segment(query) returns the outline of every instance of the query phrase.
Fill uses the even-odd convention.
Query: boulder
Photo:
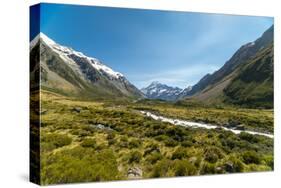
[[[80,113],[82,110],[83,109],[79,107],[76,107],[72,108],[72,111],[75,112]]]
[[[237,130],[245,130],[245,126],[242,124],[238,125],[234,128]]]
[[[227,172],[231,172],[229,173],[234,172],[234,166],[232,162],[226,162],[224,166],[225,166],[226,173]]]
[[[130,167],[128,170],[127,175],[129,180],[130,179],[137,179],[142,177],[142,170],[138,167]]]

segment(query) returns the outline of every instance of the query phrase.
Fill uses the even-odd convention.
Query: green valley
[[[243,133],[237,135],[230,132],[218,129],[214,131],[200,128],[186,128],[159,121],[146,117],[139,112],[140,109],[150,110],[163,115],[179,117],[195,121],[209,121],[213,123],[221,123],[240,119],[249,128],[257,130],[273,130],[273,112],[266,110],[240,110],[228,108],[223,109],[186,107],[177,107],[173,104],[153,101],[141,102],[131,102],[126,104],[101,101],[82,101],[46,91],[41,91],[41,148],[40,146],[42,184],[52,184],[76,182],[98,181],[158,177],[164,177],[230,173],[273,170],[274,165],[273,154],[273,139],[265,137]]]

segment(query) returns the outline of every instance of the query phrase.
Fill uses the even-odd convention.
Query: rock
[[[216,172],[218,173],[222,173],[223,172],[223,168],[219,166],[220,167],[216,167]]]
[[[227,127],[229,128],[233,128],[239,125],[239,122],[235,120],[229,120]]]
[[[238,125],[235,127],[235,130],[245,130],[245,126],[242,124]]]
[[[128,170],[127,175],[129,179],[137,179],[142,177],[142,170],[138,167],[130,167]]]
[[[106,126],[102,124],[99,124],[95,125],[91,124],[88,126],[95,128],[103,130],[107,130],[111,131],[114,129],[110,129],[112,128]]]
[[[97,124],[96,127],[99,129],[105,129],[105,126],[101,124]]]
[[[76,107],[72,108],[72,111],[75,112],[80,113],[82,110],[83,109],[79,107]]]
[[[234,167],[232,162],[226,162],[224,166],[225,166],[225,170],[228,172],[234,172]]]

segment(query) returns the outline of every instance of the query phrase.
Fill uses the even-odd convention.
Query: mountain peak
[[[163,85],[158,81],[154,81],[149,85]]]
[[[178,95],[179,95],[182,90],[183,89],[177,88],[179,87],[174,87],[168,86],[165,84],[163,84],[158,81],[153,81],[150,85],[146,87],[141,89],[141,90],[146,96],[147,97],[153,99],[159,99],[171,101],[176,100]]]
[[[48,46],[55,52],[59,54],[60,56],[65,58],[69,60],[70,62],[74,59],[69,58],[74,56],[76,57],[85,59],[88,62],[96,69],[101,72],[104,73],[110,77],[117,79],[125,77],[119,72],[117,72],[113,70],[109,67],[105,65],[99,60],[95,58],[86,56],[81,52],[76,51],[69,47],[63,46],[57,43],[46,35],[44,33],[40,32],[30,43],[30,51],[39,41],[39,39],[45,43]]]
[[[42,80],[42,84],[48,88],[53,88],[59,91],[66,93],[70,90],[75,95],[78,93],[88,96],[97,96],[96,92],[102,93],[106,96],[118,97],[122,96],[137,97],[143,97],[143,94],[120,73],[115,71],[102,63],[96,58],[86,56],[81,52],[76,51],[70,47],[64,46],[57,43],[41,32],[30,42],[30,53],[34,52],[38,53],[38,50],[44,49],[44,53],[39,53],[40,57],[40,63],[45,66],[40,67],[44,72],[44,80]],[[53,71],[50,75],[49,71]],[[49,76],[52,74],[57,76]],[[33,56],[34,61],[35,61],[35,57]],[[48,69],[44,68],[48,66]]]
[[[46,43],[48,45],[55,45],[56,43],[46,35],[44,33],[40,32],[36,37],[34,37],[30,43],[30,50],[37,44],[40,39]]]
[[[47,35],[46,35],[42,32],[41,32],[38,34],[40,39],[44,41],[46,44],[50,45],[54,45],[57,43],[53,41],[55,40],[50,39]]]

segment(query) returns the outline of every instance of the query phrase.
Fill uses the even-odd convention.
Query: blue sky
[[[129,81],[140,88],[148,85],[153,81],[159,81],[168,85],[184,88],[195,83],[207,73],[211,73],[220,68],[233,54],[240,46],[257,38],[268,28],[273,24],[273,18],[268,17],[240,16],[179,12],[112,8],[85,6],[78,6],[51,4],[43,4],[41,7],[41,23],[40,27],[41,31],[58,43],[72,48],[85,54],[99,59],[114,70],[118,71],[125,75]]]

